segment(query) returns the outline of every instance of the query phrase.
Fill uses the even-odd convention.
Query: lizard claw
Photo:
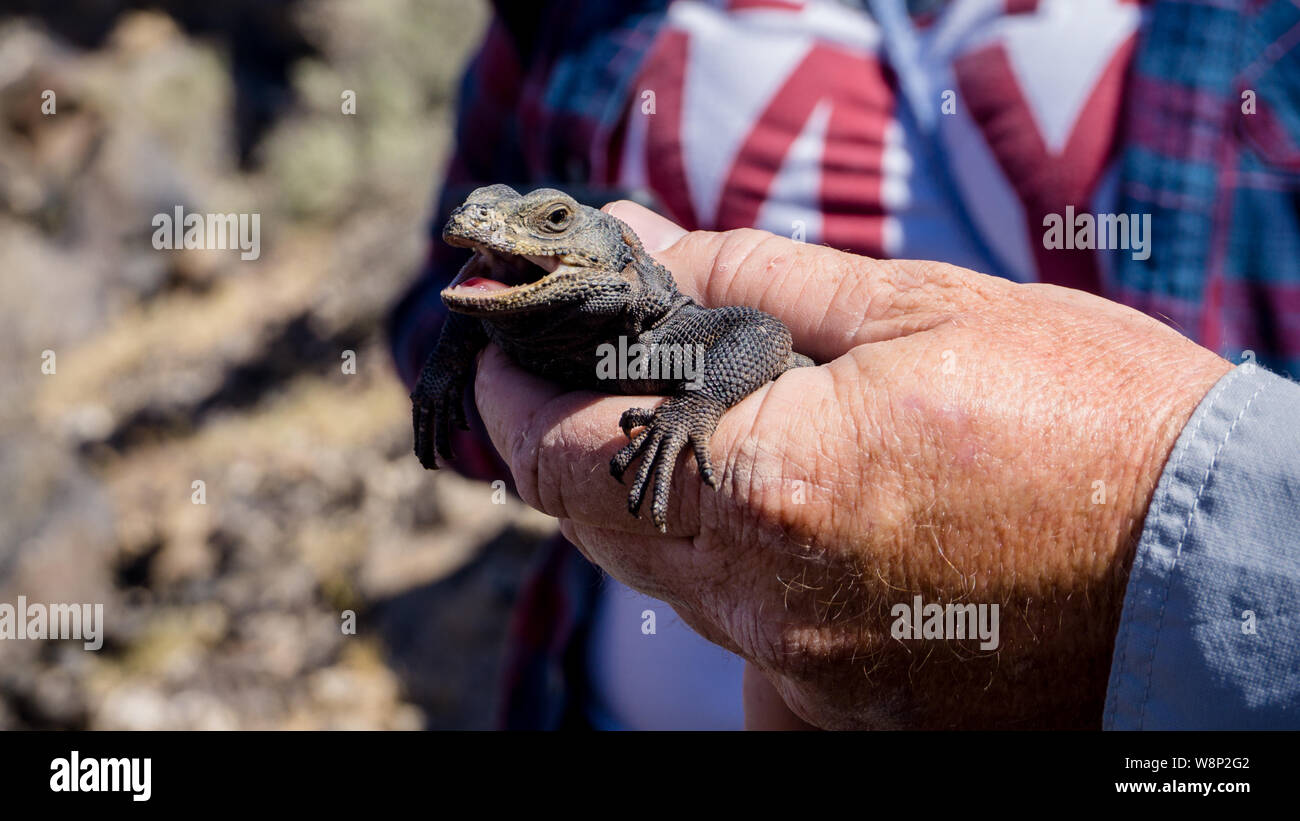
[[[437,459],[450,460],[454,457],[451,445],[451,436],[453,428],[467,429],[463,400],[463,387],[457,380],[435,377],[428,379],[422,374],[421,379],[411,396],[414,439],[414,451],[423,467],[433,470],[439,467]]]
[[[454,458],[451,446],[451,433],[455,420],[455,415],[446,402],[413,396],[412,401],[412,413],[414,437],[414,450],[422,466],[433,471],[439,468],[438,459],[449,460]]]
[[[633,408],[624,412],[621,416],[619,424],[621,429],[626,437],[630,440],[632,439],[632,430],[637,427],[648,426],[654,418],[655,411],[649,409],[637,408]]]
[[[621,482],[624,474],[638,456],[642,458],[628,495],[628,510],[637,519],[653,479],[654,487],[651,506],[651,520],[660,533],[666,533],[668,504],[676,462],[683,449],[689,445],[694,451],[702,480],[711,487],[717,489],[717,480],[710,459],[708,441],[725,409],[721,404],[700,396],[672,397],[655,411],[636,408],[624,412],[619,425],[630,440],[611,460],[611,474]],[[630,431],[637,426],[645,428],[633,438]]]
[[[439,468],[434,453],[434,447],[430,441],[430,433],[437,423],[436,416],[429,405],[412,393],[412,424],[414,435],[414,451],[422,466],[426,469],[435,470]]]
[[[624,474],[641,451],[650,435],[650,430],[647,428],[633,438],[629,432],[627,437],[632,441],[624,447],[610,460],[610,471],[614,478],[622,484],[624,480]]]

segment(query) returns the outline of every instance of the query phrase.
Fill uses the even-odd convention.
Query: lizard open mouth
[[[564,266],[556,256],[515,255],[476,245],[474,255],[465,265],[444,293],[460,297],[483,297],[534,284]]]

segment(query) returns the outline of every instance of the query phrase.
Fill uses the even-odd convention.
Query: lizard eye
[[[545,223],[544,227],[550,230],[561,230],[567,227],[570,220],[571,214],[570,210],[564,205],[557,205],[548,211],[545,216]]]

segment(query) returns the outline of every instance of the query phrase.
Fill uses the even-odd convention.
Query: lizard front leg
[[[469,375],[477,355],[487,344],[487,335],[480,320],[451,312],[444,324],[437,344],[425,362],[411,396],[415,454],[426,469],[437,469],[437,455],[448,461],[453,457],[451,449],[451,433],[453,425],[464,429],[468,428],[464,410],[464,397]]]
[[[702,480],[716,490],[718,479],[711,462],[709,442],[725,410],[793,366],[813,363],[793,353],[790,333],[778,319],[752,308],[731,307],[708,310],[691,305],[684,308],[646,336],[657,345],[701,346],[705,352],[694,379],[683,380],[675,394],[655,410],[633,408],[621,415],[620,426],[630,441],[611,460],[611,474],[620,481],[636,457],[642,457],[628,496],[629,511],[637,517],[653,479],[651,520],[660,532],[666,532],[666,516],[675,465],[682,450],[689,445],[694,453]],[[643,429],[633,437],[635,428]]]

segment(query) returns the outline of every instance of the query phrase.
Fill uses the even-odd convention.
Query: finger
[[[746,561],[735,556],[743,547],[732,541],[721,547],[733,555],[722,556],[712,554],[712,548],[702,547],[698,540],[660,535],[635,535],[567,520],[560,520],[561,533],[588,558],[625,585],[670,605],[681,620],[703,638],[735,654],[741,654],[744,636],[731,635],[727,622],[735,621],[736,607],[718,606],[716,580],[719,566],[742,566]],[[732,579],[733,583],[743,588],[748,581]]]
[[[539,467],[537,455],[541,437],[547,427],[558,422],[566,389],[526,371],[516,365],[495,345],[490,345],[479,355],[474,390],[475,401],[486,431],[495,448],[510,469],[518,494],[528,505],[558,517],[564,513],[555,496],[539,485]]]
[[[803,721],[787,706],[776,689],[762,672],[750,662],[745,663],[742,689],[746,730],[769,730],[773,731],[794,730],[814,730],[819,729]]]
[[[619,200],[605,205],[603,210],[623,220],[634,230],[647,252],[656,254],[669,248],[688,233],[685,229],[658,213],[627,200]]]
[[[475,396],[488,436],[509,467],[521,498],[529,505],[558,518],[571,518],[633,533],[657,533],[651,520],[634,518],[628,511],[628,488],[610,477],[610,461],[627,442],[617,424],[624,411],[633,404],[653,404],[654,397],[613,396],[586,391],[571,391],[525,372],[513,363],[495,346],[489,346],[481,357],[476,375]],[[699,492],[686,489],[686,481],[699,482],[697,478],[681,470],[674,486],[669,532],[692,533],[699,527]]]
[[[782,320],[792,332],[796,349],[824,363],[859,344],[893,338],[935,326],[959,307],[957,299],[979,275],[940,263],[904,260],[878,260],[751,229],[716,232],[687,232],[646,208],[628,201],[615,201],[604,208],[634,229],[653,256],[670,270],[682,290],[706,306],[747,305],[763,310]]]
[[[628,512],[629,496],[638,475],[648,480],[653,467],[641,453],[636,474],[624,486],[610,476],[610,463],[621,450],[632,445],[649,446],[649,438],[643,430],[629,444],[618,425],[627,407],[654,403],[651,397],[615,396],[584,391],[570,392],[522,371],[491,345],[479,363],[475,393],[483,422],[492,441],[509,466],[521,497],[530,505],[556,518],[569,518],[628,533],[656,534],[651,517],[635,518]],[[776,511],[785,483],[781,477],[809,470],[820,458],[818,451],[798,446],[799,438],[788,435],[787,427],[811,408],[838,408],[845,395],[845,385],[854,384],[860,364],[847,358],[822,368],[801,368],[769,383],[727,411],[708,441],[717,488],[706,487],[695,458],[677,456],[665,521],[668,534],[692,536],[740,516],[744,507],[754,511]],[[817,433],[854,439],[856,428],[843,422],[849,417],[837,412],[819,417]]]
[[[688,582],[691,567],[690,554],[694,549],[691,539],[661,535],[654,531],[644,534],[633,534],[567,519],[560,519],[560,532],[581,551],[584,556],[627,586],[671,604],[677,602],[694,581]]]

